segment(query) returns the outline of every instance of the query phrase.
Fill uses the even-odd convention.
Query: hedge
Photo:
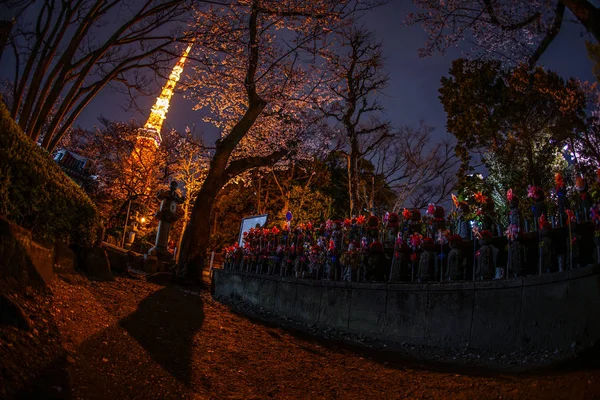
[[[86,246],[93,244],[100,221],[97,209],[85,192],[74,183],[51,158],[48,152],[40,147],[24,134],[9,114],[7,109],[0,96],[0,215],[31,231],[34,238],[47,241],[60,240],[68,245],[74,243]]]

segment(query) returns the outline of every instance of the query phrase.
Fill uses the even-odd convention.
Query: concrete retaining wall
[[[316,281],[260,275],[236,271],[216,269],[213,274],[215,295],[238,298],[277,314],[310,324],[317,324],[399,343],[405,342],[451,348],[468,347],[497,351],[532,350],[548,350],[568,348],[573,342],[583,346],[590,346],[600,339],[600,319],[596,316],[600,305],[600,265],[553,274],[501,281],[431,284],[377,284]]]

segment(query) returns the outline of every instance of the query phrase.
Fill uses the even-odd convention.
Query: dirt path
[[[56,279],[52,286],[50,313],[66,353],[58,360],[32,376],[29,384],[21,389],[20,397],[97,399],[333,399],[600,399],[600,371],[581,371],[539,374],[494,374],[481,371],[458,371],[448,366],[441,368],[397,360],[386,362],[370,359],[368,352],[353,352],[341,345],[323,342],[279,328],[272,328],[245,318],[212,299],[207,292],[199,294],[174,285],[164,287],[133,279],[118,278],[113,282],[91,282],[76,274]],[[39,376],[51,377],[40,381]]]

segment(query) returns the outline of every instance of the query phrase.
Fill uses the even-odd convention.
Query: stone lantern
[[[157,198],[161,201],[159,211],[154,215],[159,218],[159,221],[155,244],[148,252],[148,256],[155,256],[159,258],[170,260],[172,258],[172,254],[168,251],[169,232],[172,224],[178,219],[177,212],[177,204],[182,204],[185,198],[179,194],[177,188],[178,185],[176,181],[172,181],[169,190],[164,190],[158,193]]]

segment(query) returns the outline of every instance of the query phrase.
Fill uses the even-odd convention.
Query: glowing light
[[[140,223],[145,223],[146,220],[145,217],[142,217],[140,221],[142,222]]]
[[[144,132],[140,134],[140,137],[154,140],[155,144],[157,147],[162,139],[161,134],[162,126],[169,108],[171,98],[174,92],[175,87],[180,78],[183,71],[184,65],[192,46],[189,45],[178,62],[174,67],[167,82],[163,88],[153,107],[152,107],[150,115],[144,127]]]

